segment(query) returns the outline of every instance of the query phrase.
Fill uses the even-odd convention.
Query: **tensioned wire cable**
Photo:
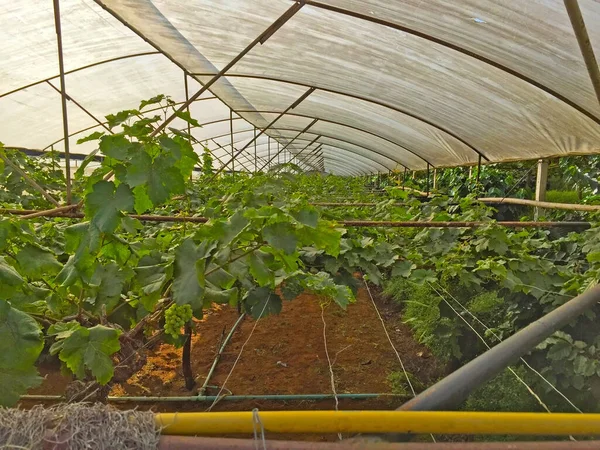
[[[428,282],[429,285],[452,310],[477,336],[483,343],[488,349],[492,349],[489,345],[477,330],[454,308],[430,282]],[[525,381],[509,366],[508,369],[515,377],[519,382],[523,384],[530,393],[549,414],[551,411],[545,403],[541,399]]]
[[[537,375],[568,403],[571,406],[579,413],[583,413],[583,411],[579,408],[562,392],[538,371],[529,364],[525,359],[521,357],[520,359],[524,365]],[[460,307],[483,327],[493,336],[499,341],[497,342],[502,342],[502,338],[501,338],[458,300],[447,290],[439,283],[437,283],[441,290],[442,290],[454,300]],[[461,319],[465,319],[459,314],[458,314]]]
[[[231,376],[234,370],[242,355],[244,349],[247,344],[252,336],[260,320],[263,316],[265,310],[269,302],[271,294],[269,296],[266,300],[262,310],[259,316],[256,320],[252,329],[247,339],[243,344],[237,357],[232,367],[222,385],[215,399],[206,411],[211,411],[212,409],[219,400],[227,382]]]
[[[411,382],[408,374],[405,368],[405,366],[398,352],[393,343],[385,325],[385,323],[378,309],[371,292],[367,282],[363,276],[363,280],[368,293],[378,317],[382,325],[385,334],[400,364],[402,370],[405,376],[413,397],[417,396],[416,392]],[[431,439],[435,444],[437,442],[433,434],[430,434]]]

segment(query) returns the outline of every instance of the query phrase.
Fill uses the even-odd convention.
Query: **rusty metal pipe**
[[[353,440],[351,439],[338,442],[282,441],[272,440],[266,441],[266,448],[273,450],[340,450],[344,449],[359,450],[459,450],[467,449],[502,450],[512,450],[516,449],[529,450],[588,450],[600,448],[600,441],[516,442],[478,442],[402,443],[385,443]],[[161,436],[159,444],[159,450],[189,450],[193,449],[236,450],[256,450],[257,441],[249,439],[213,438],[179,436]]]
[[[516,333],[446,377],[400,407],[399,410],[427,411],[454,409],[460,404],[477,388],[494,377],[507,367],[514,363],[555,332],[563,327],[593,306],[600,302],[600,284],[584,293],[574,298]]]

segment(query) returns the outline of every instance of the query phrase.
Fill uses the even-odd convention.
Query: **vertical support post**
[[[258,170],[257,163],[257,142],[256,136],[257,138],[256,131],[256,127],[254,127],[254,172],[255,174]]]
[[[593,48],[588,35],[583,16],[578,4],[578,0],[564,0],[565,7],[568,13],[571,24],[576,37],[585,63],[588,71],[589,76],[599,103],[600,103],[600,70],[594,54]]]
[[[64,141],[65,159],[66,193],[66,200],[67,204],[71,204],[72,197],[71,190],[71,179],[70,156],[69,137],[68,122],[67,101],[65,77],[63,54],[61,25],[59,0],[54,0],[53,3],[54,10],[55,28],[57,39],[58,58],[60,78],[60,84],[63,126]]]
[[[476,180],[476,184],[479,185],[480,181],[481,167],[482,158],[481,155],[479,155],[478,160],[478,167]]]
[[[405,186],[407,177],[407,172],[408,170],[405,166],[404,170],[402,186],[402,189],[405,190]]]
[[[427,197],[429,197],[430,185],[430,165],[431,164],[427,163],[426,183],[426,193]]]
[[[435,191],[437,187],[437,168],[434,168],[433,179],[433,190]]]
[[[187,74],[184,70],[183,75],[184,73],[184,88],[186,100],[186,104],[187,102],[188,104],[186,111],[191,118],[190,112],[188,100],[189,100],[189,95]],[[191,125],[189,121],[188,120],[187,125],[188,141],[190,145],[192,145],[191,136]],[[192,173],[190,175],[190,182],[193,178],[193,175],[194,171],[192,169]],[[201,150],[204,151],[204,149]]]
[[[540,159],[538,161],[536,182],[535,201],[545,201],[546,197],[546,192],[548,177],[548,160]],[[544,215],[544,211],[542,208],[536,207],[534,213],[534,219],[537,220]]]
[[[233,111],[234,110],[230,109],[230,135],[231,155],[232,175],[235,179],[235,164],[234,147],[233,126]]]
[[[271,151],[271,139],[269,135],[268,138],[268,157],[267,161],[269,161],[269,163],[267,165],[267,173],[270,169]]]

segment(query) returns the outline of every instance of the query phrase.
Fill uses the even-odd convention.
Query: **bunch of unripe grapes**
[[[165,311],[165,319],[164,332],[175,338],[179,337],[181,328],[192,318],[192,307],[188,304],[181,306],[174,304]]]

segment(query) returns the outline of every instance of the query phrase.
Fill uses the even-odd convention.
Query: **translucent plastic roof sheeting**
[[[289,160],[307,168],[323,167],[329,172],[352,175],[403,168],[448,167],[477,163],[481,157],[484,163],[600,152],[600,108],[562,0],[527,1],[515,0],[430,0],[310,0],[263,43],[255,46],[190,107],[191,114],[206,126],[193,130],[193,136],[215,154],[217,168],[243,149],[234,167],[255,170]],[[184,75],[187,71],[188,95],[192,96],[295,3],[288,0],[60,0],[67,95],[74,100],[68,103],[68,120],[72,153],[88,154],[97,147],[93,142],[75,146],[75,140],[101,128],[104,115],[139,106],[140,101],[162,93],[181,104],[186,100]],[[45,0],[14,1],[0,0],[0,58],[0,141],[11,147],[64,150],[57,48],[52,2]],[[600,56],[600,1],[579,0],[593,48]],[[256,142],[256,158],[252,139],[287,110]],[[289,108],[311,88],[317,88],[293,109]],[[184,129],[187,125],[178,119],[169,126]]]

